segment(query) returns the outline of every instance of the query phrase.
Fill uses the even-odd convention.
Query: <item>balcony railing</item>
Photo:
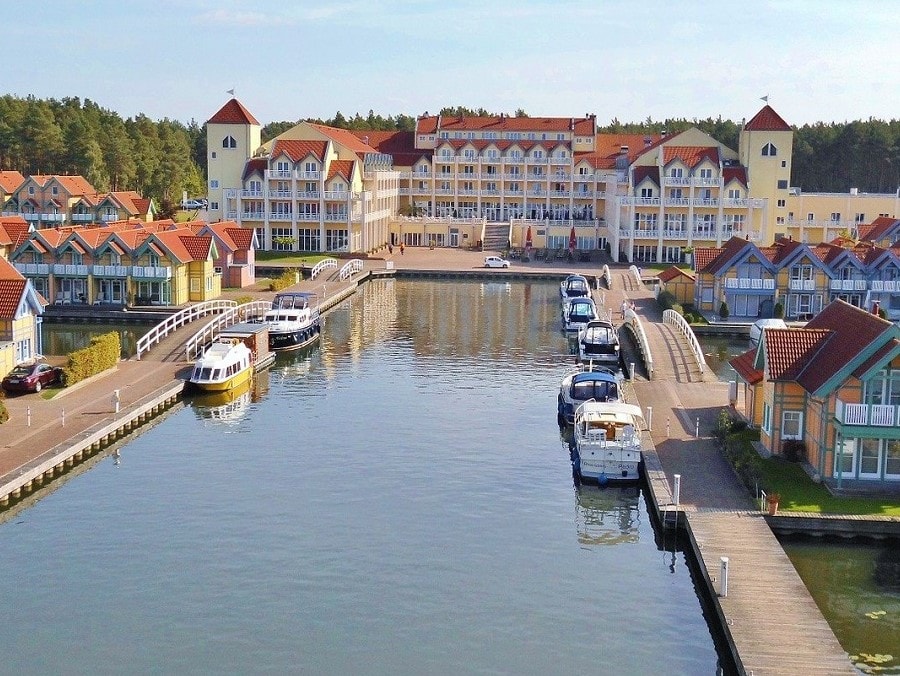
[[[619,204],[622,206],[660,206],[660,197],[646,197],[624,196],[619,199]]]
[[[324,191],[323,196],[325,200],[337,200],[344,201],[348,199],[349,195],[348,191]]]
[[[90,272],[95,276],[108,278],[113,277],[127,277],[128,271],[128,266],[116,265],[93,265]]]
[[[247,212],[241,212],[241,220],[257,220],[261,221],[264,220],[265,216],[264,212],[258,211],[251,211]]]
[[[74,222],[84,223],[85,222],[92,222],[95,218],[93,214],[83,213],[73,213],[70,219]]]
[[[343,223],[347,222],[348,218],[348,214],[345,210],[344,212],[325,212],[324,222],[339,222]]]
[[[88,274],[88,266],[81,264],[52,264],[52,273],[55,275],[73,276],[86,277]]]
[[[265,178],[270,179],[272,178],[277,179],[288,179],[292,178],[293,171],[289,170],[265,170]]]
[[[775,287],[775,280],[771,278],[725,278],[725,288],[728,290],[769,290],[774,291]]]
[[[816,289],[815,280],[793,280],[793,279],[789,281],[789,290],[794,291],[813,291]]]
[[[321,219],[319,213],[302,213],[297,215],[297,220],[305,222],[319,222]]]
[[[66,219],[66,214],[56,213],[42,213],[41,216],[41,220],[47,222],[64,222]]]
[[[867,284],[866,280],[839,280],[831,280],[830,285],[830,289],[833,291],[865,291],[867,288]]]
[[[271,212],[268,219],[270,221],[277,221],[281,222],[286,221],[292,221],[292,213]]]
[[[240,190],[240,196],[244,198],[262,199],[264,196],[264,192],[260,189],[253,190]],[[236,195],[227,195],[226,193],[226,197],[233,197]],[[232,190],[227,192],[233,192]],[[289,193],[291,192],[287,191]]]
[[[900,291],[900,281],[894,280],[873,280],[871,283],[871,290],[874,292],[895,292]]]
[[[120,220],[119,215],[117,214],[111,214],[101,214],[101,222],[112,222]]]
[[[151,279],[170,279],[172,276],[172,271],[171,267],[161,266],[157,267],[151,266],[131,266],[131,274],[134,278]]]
[[[835,407],[835,418],[841,423],[845,425],[891,427],[898,425],[900,418],[897,414],[897,406],[887,405],[848,403],[837,399]]]
[[[14,263],[14,267],[22,274],[28,276],[48,275],[50,270],[50,264],[42,263]]]
[[[320,197],[320,192],[316,191],[297,191],[297,199],[302,200],[318,200]]]
[[[691,183],[691,179],[688,177],[679,177],[666,176],[664,179],[664,185],[669,186],[689,186]]]
[[[38,221],[40,217],[40,214],[36,213],[27,213],[27,212],[21,214],[26,221]]]
[[[266,192],[269,199],[277,199],[284,200],[293,198],[293,191],[289,190],[270,190]]]

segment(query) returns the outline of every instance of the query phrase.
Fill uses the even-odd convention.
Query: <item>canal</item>
[[[194,400],[123,447],[119,458],[108,457],[0,525],[6,572],[0,584],[9,615],[0,632],[5,671],[39,673],[187,672],[196,673],[617,673],[714,674],[718,657],[684,556],[672,546],[660,547],[640,489],[604,490],[573,486],[568,454],[554,419],[559,380],[571,364],[559,326],[557,288],[552,284],[501,284],[378,281],[364,285],[356,296],[327,316],[320,347],[282,358],[248,391],[229,401]]]

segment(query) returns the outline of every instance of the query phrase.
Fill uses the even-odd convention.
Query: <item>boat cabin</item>
[[[617,379],[613,374],[605,372],[586,372],[575,375],[572,380],[570,395],[573,400],[580,401],[587,401],[592,399],[600,402],[619,401],[621,396]]]

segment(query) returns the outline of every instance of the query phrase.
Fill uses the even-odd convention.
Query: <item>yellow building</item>
[[[42,352],[40,327],[44,301],[35,291],[32,285],[4,258],[0,256],[0,376],[4,375],[18,364],[33,358]]]

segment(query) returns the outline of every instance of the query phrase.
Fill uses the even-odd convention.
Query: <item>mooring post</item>
[[[676,508],[677,509],[680,503],[681,474],[674,474],[674,490],[673,501]]]
[[[30,428],[31,426],[31,408],[29,405],[26,409],[26,426]]]
[[[671,418],[667,417],[666,424],[666,438],[670,437],[670,419]]]
[[[698,417],[696,418],[695,433],[695,437],[699,439],[699,434],[700,418]]]
[[[647,409],[647,429],[652,432],[652,418],[653,410],[652,406],[648,406]]]
[[[112,401],[115,414],[119,414],[120,410],[120,390],[116,388],[113,392]]]
[[[720,558],[721,567],[720,574],[720,597],[727,597],[728,589],[728,574],[729,558],[724,556]]]
[[[61,423],[62,427],[65,427],[65,409],[62,409],[61,412]]]
[[[635,374],[635,362],[630,362],[630,374],[631,380],[634,380]]]

